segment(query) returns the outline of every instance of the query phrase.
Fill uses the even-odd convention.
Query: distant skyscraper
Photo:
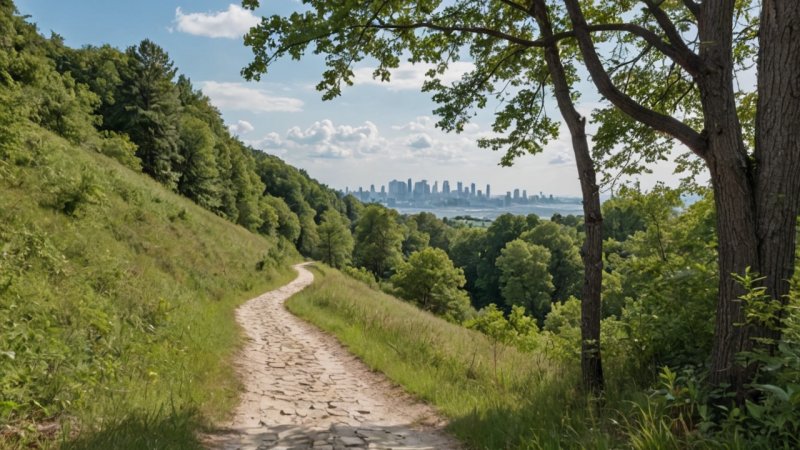
[[[528,198],[527,194],[527,190],[523,190],[523,192],[522,196],[523,200],[527,200]]]
[[[443,181],[442,189],[442,193],[446,195],[450,194],[450,185],[448,180],[444,180],[446,181]]]
[[[483,195],[482,190],[477,190],[477,197],[481,198]]]
[[[463,184],[460,180],[458,183],[457,181],[457,190],[458,194],[462,194],[463,190]]]
[[[398,180],[393,180],[389,182],[389,187],[388,189],[389,193],[389,197],[397,199],[402,199],[406,197],[407,192],[407,186],[406,182]]]
[[[432,188],[432,193],[434,194],[438,194],[438,181],[435,181]]]
[[[370,187],[370,193],[375,193],[375,188],[374,184],[371,184]]]
[[[518,189],[514,189],[514,193],[513,198],[516,200],[520,198],[520,190],[517,188]]]
[[[381,187],[381,194],[386,194],[386,187],[387,186],[383,185]]]
[[[470,188],[470,195],[474,197],[476,194],[476,185],[475,183],[471,183]]]
[[[413,192],[412,187],[412,179],[410,178],[408,178],[407,183],[407,191],[409,194]]]
[[[486,196],[487,198],[491,198],[491,193],[490,186],[488,183],[486,186]]]

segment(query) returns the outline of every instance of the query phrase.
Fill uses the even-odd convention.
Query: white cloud
[[[236,110],[243,110],[253,112],[297,112],[302,111],[303,101],[298,98],[275,96],[264,90],[251,87],[241,83],[206,81],[201,83],[201,89],[211,100],[214,105],[221,109]]]
[[[250,122],[243,120],[238,120],[236,124],[229,125],[228,127],[231,133],[238,135],[242,135],[250,132],[254,130],[254,126]]]
[[[274,132],[270,133],[260,140],[247,142],[252,146],[270,151],[279,150],[284,154],[291,153],[297,157],[342,159],[347,158],[358,158],[379,152],[386,146],[386,141],[381,135],[376,125],[368,120],[359,126],[343,125],[335,125],[329,118],[321,121],[314,122],[311,126],[303,128],[296,126],[291,128],[282,136]]]
[[[432,138],[428,135],[424,133],[412,136],[407,140],[407,145],[412,148],[417,149],[421,149],[433,147],[434,143]]]
[[[178,31],[194,35],[216,38],[228,38],[232,39],[241,38],[251,28],[259,23],[260,19],[251,12],[235,4],[230,4],[226,11],[202,13],[184,13],[180,7],[176,9],[174,22]]]
[[[419,90],[428,78],[425,75],[427,71],[434,67],[433,65],[420,63],[416,64],[406,63],[401,63],[397,69],[391,70],[391,78],[389,83],[374,79],[373,74],[375,67],[361,67],[354,70],[354,77],[353,82],[357,85],[380,85],[394,91],[405,90]],[[452,63],[448,69],[441,77],[443,84],[449,84],[461,78],[462,75],[470,71],[474,68],[474,64],[470,62],[459,62]]]
[[[559,151],[559,152],[549,159],[549,165],[563,165],[572,164],[574,161],[574,157],[567,152],[563,151]]]

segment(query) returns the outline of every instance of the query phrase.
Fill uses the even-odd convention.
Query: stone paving
[[[441,430],[444,423],[431,408],[414,400],[379,374],[372,371],[340,345],[336,340],[292,315],[283,306],[284,300],[313,282],[313,274],[301,265],[297,265],[298,277],[287,285],[251,300],[237,310],[237,319],[247,331],[249,340],[237,364],[245,389],[234,417],[225,430],[205,438],[208,448],[224,450],[308,449],[329,450],[366,449],[460,449],[459,445]]]

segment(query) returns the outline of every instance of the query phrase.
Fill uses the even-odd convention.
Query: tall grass
[[[382,372],[407,390],[437,407],[450,421],[449,430],[472,448],[483,449],[526,448],[610,448],[616,445],[618,439],[602,427],[608,422],[597,418],[600,408],[575,390],[579,380],[575,368],[554,362],[545,347],[534,353],[523,353],[509,347],[502,347],[499,353],[497,379],[493,367],[493,343],[482,334],[445,321],[325,267],[317,267],[315,284],[288,300],[287,306],[294,313],[336,336],[369,366]]]
[[[70,144],[34,126],[27,127],[17,149],[4,149],[0,173],[0,448],[53,445],[58,441],[71,448],[198,448],[193,432],[202,424],[226,415],[235,403],[239,386],[229,360],[241,342],[233,314],[235,307],[243,301],[295,277],[287,262],[299,257],[288,248],[282,261],[276,240],[258,236],[219,217],[170,192],[143,175],[132,172],[112,160]]]

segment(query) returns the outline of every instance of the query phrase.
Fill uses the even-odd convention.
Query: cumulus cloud
[[[230,4],[227,10],[223,11],[202,13],[184,13],[180,7],[176,9],[174,22],[178,31],[194,35],[215,38],[228,38],[232,39],[241,38],[251,28],[259,23],[260,19],[251,12],[235,4]]]
[[[374,123],[367,121],[358,126],[346,125],[336,125],[330,119],[315,122],[310,126],[303,128],[298,126],[292,127],[282,136],[274,132],[270,133],[261,139],[247,142],[254,147],[273,152],[277,150],[299,157],[336,159],[353,158],[359,158],[374,154],[385,148],[387,143],[386,139],[381,136],[377,127]]]
[[[406,63],[401,63],[398,68],[391,70],[391,78],[389,83],[374,79],[373,74],[375,67],[362,67],[354,69],[354,77],[353,82],[357,85],[379,85],[394,91],[407,90],[419,90],[428,78],[425,75],[427,71],[434,67],[432,64],[426,64],[420,63],[416,64]],[[474,64],[470,62],[456,62],[451,64],[449,68],[441,77],[443,83],[448,84],[460,79],[462,75],[470,71],[474,68]]]
[[[574,161],[574,157],[567,152],[563,151],[560,151],[550,159],[548,163],[551,165],[561,165],[572,164]]]
[[[242,83],[203,81],[200,88],[211,100],[214,105],[221,109],[250,111],[251,112],[297,112],[302,111],[303,101],[292,97],[275,96],[264,90],[247,86]]]
[[[421,149],[433,147],[433,139],[425,133],[416,135],[410,137],[407,142],[408,146],[415,149]]]
[[[254,126],[250,122],[243,120],[238,120],[236,124],[229,125],[228,127],[231,133],[238,135],[242,135],[250,132],[254,130]]]

